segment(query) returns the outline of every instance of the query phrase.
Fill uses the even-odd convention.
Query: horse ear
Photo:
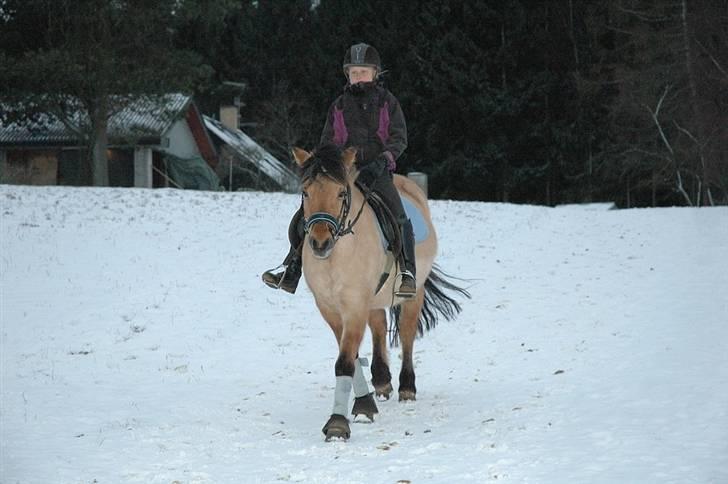
[[[298,165],[301,166],[312,156],[309,152],[295,146],[292,150],[293,155]]]
[[[352,166],[356,159],[357,150],[353,147],[348,147],[342,154],[342,161],[347,170],[350,170]]]

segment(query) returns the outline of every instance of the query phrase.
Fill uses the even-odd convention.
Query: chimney
[[[220,106],[220,122],[227,128],[233,131],[239,130],[239,106],[234,106],[227,105],[229,106]]]

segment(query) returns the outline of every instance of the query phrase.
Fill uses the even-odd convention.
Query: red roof
[[[186,115],[186,120],[192,133],[201,155],[212,168],[216,167],[218,163],[218,157],[215,149],[204,125],[200,114],[195,104],[190,102]]]

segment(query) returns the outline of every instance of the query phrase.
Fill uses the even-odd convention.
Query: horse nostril
[[[323,241],[319,241],[311,237],[310,241],[310,245],[313,251],[317,253],[322,253],[327,251],[331,248],[333,243],[331,238],[324,239]]]

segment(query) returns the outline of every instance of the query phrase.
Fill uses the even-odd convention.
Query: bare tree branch
[[[711,60],[717,69],[728,79],[728,71],[724,68],[721,65],[718,61],[708,50],[699,40],[695,39],[695,41],[698,45]]]
[[[634,16],[643,21],[650,23],[665,22],[671,19],[667,16],[652,16],[646,13],[631,9],[619,6],[619,10],[623,12]]]
[[[677,121],[673,120],[673,124],[675,125],[677,129],[687,135],[696,145],[700,146],[700,144],[696,138],[686,129],[680,126],[677,122]]]
[[[681,170],[677,170],[678,190],[683,196],[688,204],[692,208],[693,204],[683,186],[682,177],[680,171]]]
[[[643,105],[650,113],[655,124],[664,143],[671,155],[674,157],[674,151],[667,138],[665,134],[661,124],[658,118],[663,102],[670,88],[669,84],[665,88],[664,92],[660,98],[654,111],[647,106]]]

